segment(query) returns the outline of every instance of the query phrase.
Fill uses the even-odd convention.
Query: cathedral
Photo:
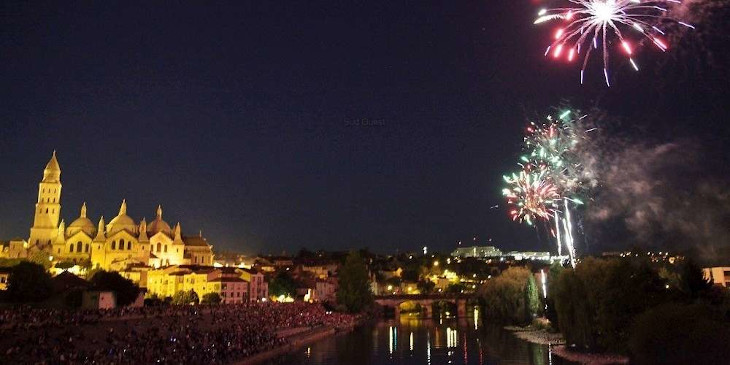
[[[55,151],[44,170],[43,178],[39,185],[38,194],[38,201],[35,206],[33,225],[30,230],[29,251],[42,250],[48,253],[53,262],[69,261],[88,264],[92,268],[117,271],[123,271],[136,266],[156,268],[173,265],[213,265],[213,257],[212,246],[201,236],[183,236],[179,222],[172,228],[163,218],[162,206],[158,206],[155,219],[148,223],[143,219],[138,223],[127,214],[127,203],[123,199],[117,215],[105,223],[103,215],[96,224],[87,217],[86,202],[81,206],[78,218],[66,226],[64,221],[60,219],[61,211],[61,171]]]

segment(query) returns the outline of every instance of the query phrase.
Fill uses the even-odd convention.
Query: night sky
[[[725,143],[730,139],[728,38],[712,15],[697,23],[698,29],[662,54],[651,46],[640,49],[641,72],[635,73],[620,56],[613,59],[613,87],[605,87],[597,58],[591,64],[585,86],[579,85],[578,66],[549,61],[542,56],[553,26],[532,26],[539,1],[519,0],[475,1],[328,1],[179,3],[161,2],[3,2],[0,26],[0,74],[2,81],[0,128],[0,239],[27,237],[42,170],[55,148],[62,170],[62,215],[69,224],[85,200],[92,220],[115,217],[124,197],[131,217],[153,219],[157,204],[163,204],[165,221],[181,222],[184,234],[203,234],[215,248],[254,253],[294,253],[302,247],[333,250],[367,247],[377,252],[416,251],[426,244],[432,250],[452,250],[459,241],[484,243],[489,239],[503,249],[548,250],[550,245],[537,239],[533,230],[508,220],[501,197],[501,175],[515,167],[526,119],[567,101],[585,110],[597,106],[620,121],[620,134],[637,140],[663,142],[689,138],[702,148],[703,171],[727,178],[730,161]]]

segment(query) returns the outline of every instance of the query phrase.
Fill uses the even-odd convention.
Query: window
[[[168,251],[168,247],[166,244],[164,247],[164,252],[167,253]]]
[[[46,214],[49,213],[49,209],[47,207],[46,210]]]
[[[120,239],[119,250],[123,250],[124,248],[124,240],[122,239]]]
[[[88,244],[86,244],[85,247],[85,252],[88,253],[90,249],[90,245]]]
[[[116,249],[116,241],[113,241],[112,244],[111,248],[112,250]]]
[[[157,243],[156,252],[158,252],[158,254],[161,250],[161,243],[159,242]]]
[[[76,251],[79,253],[83,252],[82,251],[82,243],[80,240],[78,243],[77,241]]]
[[[131,241],[130,241],[128,242],[127,243],[127,250],[131,250]]]
[[[69,252],[72,253],[74,252],[74,246],[75,245],[71,244],[69,246]]]

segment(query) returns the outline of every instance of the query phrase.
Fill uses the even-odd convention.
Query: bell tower
[[[61,205],[60,200],[62,186],[60,180],[61,170],[54,151],[52,156],[44,170],[43,180],[39,183],[38,200],[35,206],[34,219],[33,225],[30,230],[29,244],[37,248],[42,249],[50,246],[55,241],[58,234],[58,229]]]

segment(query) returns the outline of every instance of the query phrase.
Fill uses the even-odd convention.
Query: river
[[[484,326],[472,317],[462,318],[423,319],[413,316],[404,315],[398,320],[383,320],[362,326],[351,332],[332,336],[303,347],[266,363],[270,365],[298,364],[313,365],[363,365],[367,364],[436,365],[444,364],[469,365],[495,364],[532,365],[562,365],[575,364],[555,356],[547,345],[532,344],[516,338],[513,334],[496,325]]]

